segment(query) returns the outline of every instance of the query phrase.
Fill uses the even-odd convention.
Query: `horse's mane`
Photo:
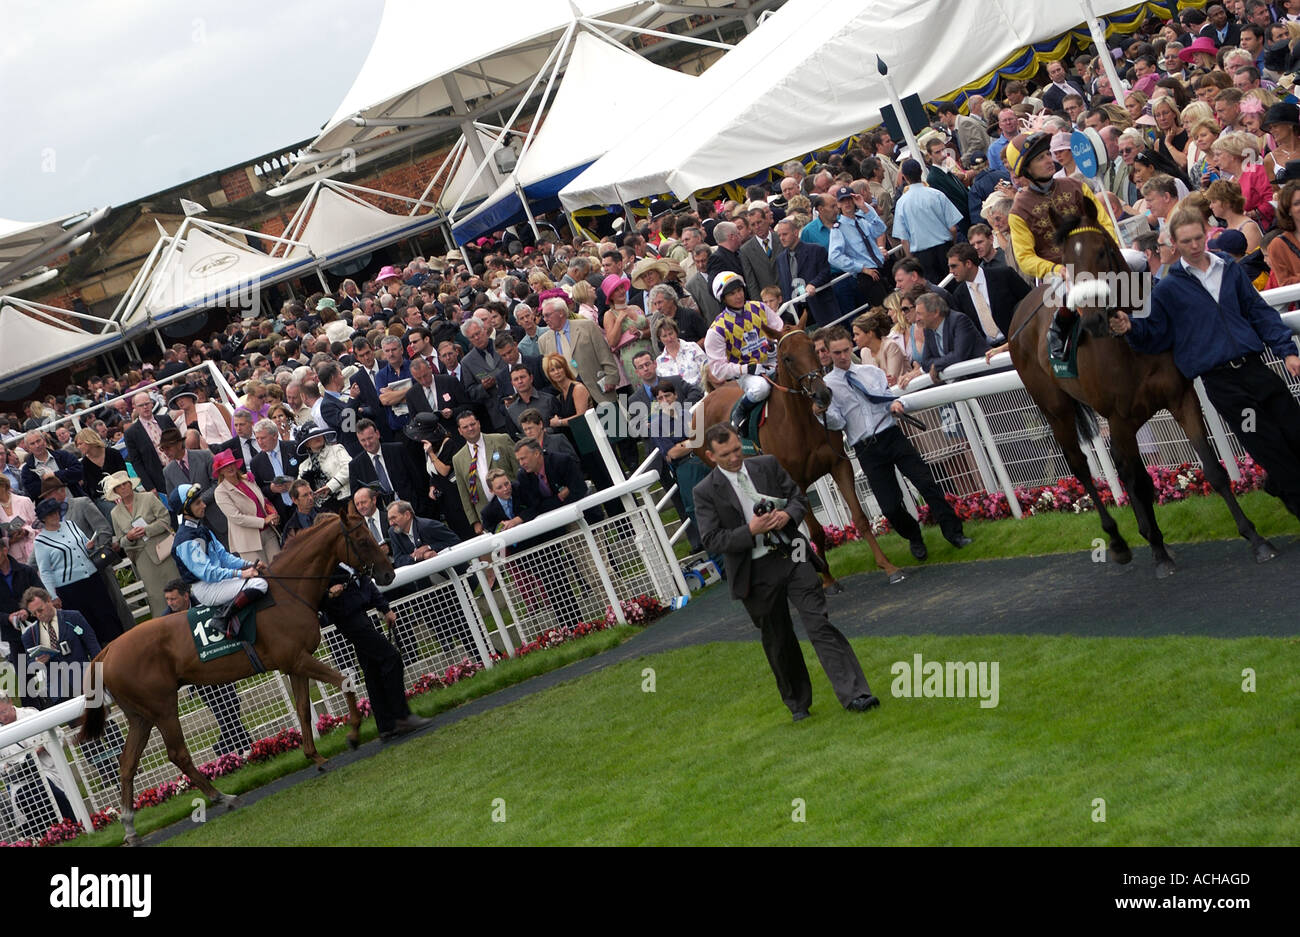
[[[290,538],[287,544],[275,558],[272,563],[272,567],[283,562],[293,562],[297,560],[296,554],[308,550],[308,544],[313,544],[312,549],[316,549],[315,540],[325,538],[321,532],[331,528],[330,518],[341,521],[341,517],[333,512],[326,512],[318,516],[312,527]]]

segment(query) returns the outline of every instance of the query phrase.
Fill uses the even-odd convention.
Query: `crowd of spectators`
[[[246,559],[267,560],[320,512],[353,503],[398,564],[416,561],[483,531],[509,528],[611,481],[584,416],[593,407],[617,402],[622,413],[681,411],[717,381],[704,345],[723,308],[715,285],[721,275],[742,277],[746,300],[765,305],[772,316],[818,329],[850,314],[857,362],[878,365],[893,386],[1003,348],[1012,312],[1034,279],[1011,243],[1013,198],[1025,180],[1011,177],[1003,161],[1009,142],[1025,131],[1049,132],[1060,175],[1081,177],[1070,151],[1070,132],[1088,130],[1108,161],[1093,185],[1152,274],[1159,277],[1174,258],[1164,221],[1179,202],[1198,205],[1212,227],[1210,244],[1247,267],[1258,287],[1300,282],[1300,111],[1289,92],[1300,56],[1295,4],[1232,0],[1148,23],[1116,49],[1115,67],[1129,87],[1122,105],[1092,50],[1045,64],[1036,82],[1005,81],[998,96],[938,106],[912,154],[883,130],[866,133],[819,163],[779,166],[779,186],[752,185],[743,201],[651,202],[649,218],[595,240],[581,232],[506,230],[441,256],[423,256],[282,304],[275,315],[239,318],[119,377],[99,373],[0,418],[0,519],[9,570],[34,564],[41,589],[85,616],[102,646],[132,624],[102,560],[125,555],[145,586],[151,612],[165,610],[164,585],[176,577],[166,547],[177,518],[167,495],[185,481],[203,486],[207,521],[228,549]],[[690,517],[689,489],[701,466],[681,431],[609,434],[625,470],[657,448],[665,484],[680,481],[677,510]],[[24,609],[11,572],[0,583],[8,625],[21,629]],[[206,370],[181,373],[211,361],[237,396],[220,394]]]

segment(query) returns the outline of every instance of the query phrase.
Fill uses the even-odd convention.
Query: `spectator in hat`
[[[1300,196],[1300,172],[1295,180],[1286,182],[1277,197],[1278,205],[1276,220],[1281,233],[1270,241],[1266,253],[1277,286],[1289,286],[1300,282]],[[1285,177],[1291,178],[1293,164],[1300,171],[1300,161],[1284,166]]]
[[[214,453],[206,449],[190,450],[185,447],[183,435],[178,429],[164,431],[159,443],[171,460],[164,469],[164,479],[170,492],[187,483],[197,485],[206,504],[205,523],[225,546],[228,541],[228,524],[220,509],[215,506],[215,478],[213,472]],[[175,508],[179,514],[179,505],[168,505]]]
[[[1287,162],[1300,156],[1300,107],[1290,102],[1278,102],[1268,108],[1261,122],[1262,129],[1273,138],[1273,149],[1264,157],[1264,167],[1270,181]]]
[[[317,503],[322,510],[338,511],[350,497],[349,469],[351,458],[343,446],[335,441],[336,435],[333,430],[322,428],[313,428],[302,437],[296,447],[299,460],[298,477],[311,483]],[[358,443],[359,454],[363,451]]]
[[[279,552],[278,526],[280,522],[279,514],[266,500],[254,480],[244,472],[244,462],[228,450],[223,450],[214,457],[213,468],[217,481],[214,502],[226,518],[231,552],[251,563],[263,562],[268,564]]]
[[[171,392],[168,403],[174,425],[185,428],[187,436],[187,449],[214,448],[232,439],[230,412],[224,405],[209,401],[200,402],[197,389],[187,384]]]
[[[76,524],[62,515],[60,501],[47,497],[36,505],[36,515],[41,528],[35,539],[35,560],[42,584],[47,592],[58,597],[62,607],[80,612],[89,623],[100,645],[105,645],[123,633],[122,622],[117,618],[115,604],[89,555],[90,542]]]
[[[156,494],[135,491],[135,481],[124,470],[108,476],[102,481],[106,499],[115,503],[111,518],[117,543],[126,554],[138,578],[144,585],[152,618],[167,614],[167,604],[163,594],[165,585],[180,575],[171,554],[172,532],[169,513]]]

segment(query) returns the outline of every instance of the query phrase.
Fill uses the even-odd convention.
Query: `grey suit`
[[[796,563],[773,550],[756,560],[750,558],[755,542],[734,488],[720,469],[715,469],[694,488],[696,515],[705,548],[712,554],[723,554],[732,597],[741,600],[761,635],[761,641],[783,700],[793,714],[808,710],[811,703],[811,682],[791,620],[789,604],[793,604],[841,705],[847,706],[852,700],[872,693],[855,654],[844,635],[829,622],[824,591],[810,561]],[[806,497],[772,455],[748,459],[744,465],[758,493],[786,500],[785,511],[797,526],[809,511]]]
[[[776,257],[781,248],[774,232],[769,231],[770,254],[765,249],[762,242],[754,235],[741,245],[739,253],[743,266],[746,291],[748,298],[756,301],[760,299],[760,292],[765,287],[780,284],[776,261]]]
[[[186,459],[189,464],[188,478],[180,462],[173,460],[162,470],[168,494],[181,484],[189,483],[198,484],[202,490],[201,498],[207,505],[204,520],[207,526],[213,531],[224,546],[228,544],[228,521],[221,510],[215,503],[215,486],[212,475],[213,454],[207,450],[187,450]]]

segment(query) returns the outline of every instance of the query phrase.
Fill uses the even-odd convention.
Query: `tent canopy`
[[[400,240],[420,234],[445,223],[445,216],[439,211],[418,215],[399,215],[384,211],[360,198],[357,192],[370,191],[330,180],[316,182],[286,229],[286,235],[302,246],[289,245],[283,252],[276,248],[272,253],[292,257],[307,249],[322,267],[334,266]]]
[[[549,211],[559,206],[557,195],[560,189],[608,149],[608,142],[614,138],[591,107],[591,101],[603,94],[612,81],[627,87],[652,88],[657,95],[670,95],[695,83],[696,77],[654,64],[626,48],[584,30],[576,35],[569,63],[540,128],[533,136],[511,176],[475,210],[455,220],[454,235],[458,243],[465,243],[490,231],[525,220],[525,213],[517,191],[522,189],[534,211]]]
[[[74,213],[41,222],[23,222],[0,218],[0,285],[8,284],[42,267],[45,262],[80,245],[89,235],[88,230],[106,215],[110,209],[106,208]]]
[[[669,192],[683,199],[698,190],[730,181],[840,140],[880,122],[881,109],[891,101],[875,65],[877,55],[884,61],[900,97],[918,93],[924,101],[936,98],[994,69],[1019,48],[1067,32],[1085,19],[1081,6],[1072,0],[919,0],[905,5],[886,0],[789,0],[687,89],[665,98],[619,136],[621,141],[560,192],[566,209],[624,202]],[[1134,6],[1130,0],[1093,0],[1098,16]]]
[[[122,342],[120,332],[93,333],[61,321],[56,324],[55,315],[68,316],[68,311],[38,304],[5,300],[0,307],[0,334],[4,339],[0,344],[0,387],[7,388],[35,380],[72,362],[106,352]]]
[[[284,185],[325,168],[349,155],[354,158],[367,146],[380,146],[379,137],[392,137],[392,128],[435,115],[448,115],[448,126],[485,115],[472,113],[466,102],[485,102],[493,112],[514,102],[541,70],[561,36],[579,20],[589,18],[654,29],[714,7],[724,9],[734,4],[734,0],[692,0],[688,6],[663,5],[646,0],[499,0],[491,9],[491,25],[474,15],[448,16],[445,5],[421,0],[387,0],[375,41],[354,83],[322,131],[283,180]],[[413,36],[437,36],[439,49],[455,57],[430,57],[402,54]],[[359,128],[353,122],[354,116],[378,122]]]

